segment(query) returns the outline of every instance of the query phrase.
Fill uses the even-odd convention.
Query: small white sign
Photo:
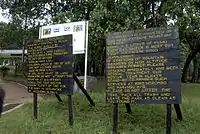
[[[82,21],[78,22],[73,22],[69,23],[59,24],[54,25],[46,26],[41,27],[41,30],[39,30],[39,38],[48,38],[53,37],[66,35],[71,34],[73,34],[73,54],[84,54],[85,52],[85,48],[86,30],[89,30],[87,29],[86,28],[86,21]]]

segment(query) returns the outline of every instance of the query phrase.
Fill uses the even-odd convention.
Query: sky
[[[9,21],[10,20],[2,16],[2,12],[3,13],[1,9],[0,10],[0,22],[4,22],[8,23]]]

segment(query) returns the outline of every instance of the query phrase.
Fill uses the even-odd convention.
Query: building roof
[[[0,50],[0,55],[4,55],[17,54],[22,54],[23,52],[23,50]],[[27,50],[25,50],[25,54],[27,54]]]

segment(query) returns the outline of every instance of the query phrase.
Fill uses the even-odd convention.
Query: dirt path
[[[5,100],[4,104],[13,103],[22,103],[33,99],[30,98],[32,98],[32,94],[28,93],[27,89],[25,89],[27,88],[21,85],[17,85],[19,84],[12,82],[4,81],[0,79],[0,84],[2,87],[6,92]]]

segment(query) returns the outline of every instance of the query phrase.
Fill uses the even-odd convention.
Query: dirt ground
[[[27,88],[21,85],[19,85],[16,83],[12,82],[4,81],[0,79],[0,83],[1,87],[5,90],[6,94],[4,102],[4,104],[13,103],[21,103],[32,100],[31,97],[32,99],[32,94],[30,93],[28,93]]]

